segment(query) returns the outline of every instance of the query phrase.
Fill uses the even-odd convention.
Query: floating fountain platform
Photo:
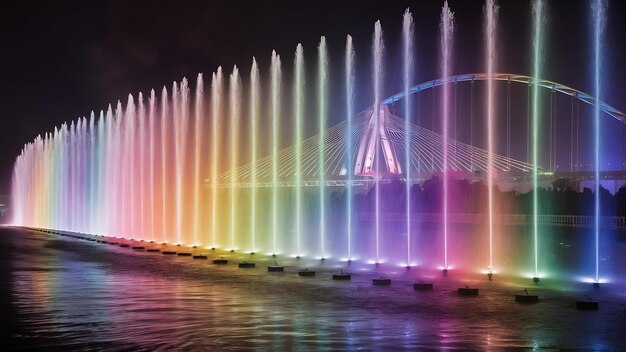
[[[175,255],[178,253],[174,251],[163,251],[162,254],[165,255]]]
[[[600,283],[598,282],[593,282],[593,287],[596,288],[600,288]]]
[[[316,272],[312,270],[307,269],[303,269],[298,271],[298,275],[302,277],[312,277],[316,276]]]
[[[434,283],[425,283],[421,282],[423,283],[416,283],[413,285],[413,289],[416,291],[432,291],[434,287],[433,284]]]
[[[141,246],[133,246],[132,249],[135,250],[145,250],[145,247]]]
[[[381,278],[375,279],[372,280],[373,285],[383,286],[387,286],[391,285],[391,279],[387,278]]]
[[[333,274],[332,276],[332,280],[346,281],[350,281],[351,279],[351,274],[347,274],[341,273],[339,274]]]
[[[193,259],[198,260],[205,260],[209,258],[205,255],[195,255],[194,254]]]
[[[192,253],[188,252],[180,252],[176,255],[183,257],[181,256],[188,257],[192,256]]]
[[[228,260],[226,259],[220,258],[222,259],[215,259],[213,260],[213,264],[220,265],[226,265],[228,264]]]
[[[533,282],[535,283],[539,283],[540,281],[539,277],[533,277]]]
[[[476,296],[479,294],[479,290],[476,288],[472,288],[466,287],[464,288],[458,288],[458,294],[462,296]]]
[[[242,262],[237,266],[240,268],[255,268],[255,263],[249,262]]]
[[[153,253],[160,252],[160,249],[150,248],[145,251]]]
[[[284,272],[284,266],[274,265],[272,266],[267,266],[268,272]]]
[[[588,300],[580,300],[576,301],[576,309],[581,310],[598,310],[598,301],[595,301],[591,299],[591,298],[587,296]]]
[[[526,291],[526,294],[516,294],[515,296],[515,300],[516,302],[525,303],[535,303],[539,302],[539,296],[537,295],[529,295]]]

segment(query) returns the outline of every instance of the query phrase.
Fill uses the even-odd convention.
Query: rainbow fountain
[[[485,73],[453,75],[455,17],[447,1],[442,8],[440,30],[440,78],[415,85],[414,23],[410,10],[404,12],[402,30],[402,72],[387,69],[381,22],[374,24],[371,52],[371,83],[362,89],[372,96],[371,104],[355,114],[355,97],[360,87],[355,84],[356,55],[351,36],[346,36],[344,70],[338,78],[332,75],[325,36],[318,43],[314,89],[306,89],[305,45],[296,44],[292,82],[283,79],[280,55],[272,51],[268,82],[262,82],[258,63],[253,57],[248,82],[235,65],[226,83],[221,67],[211,74],[210,92],[205,96],[203,74],[198,74],[193,92],[186,78],[162,89],[159,99],[153,89],[146,100],[142,92],[102,111],[64,124],[26,144],[15,162],[12,190],[13,225],[25,226],[234,252],[321,261],[331,259],[343,265],[358,263],[463,272],[505,273],[530,276],[536,281],[550,275],[549,253],[557,246],[550,225],[582,225],[593,224],[593,253],[577,253],[582,264],[593,258],[593,281],[597,286],[604,278],[602,263],[602,229],[619,226],[624,219],[601,212],[606,173],[624,171],[605,168],[600,151],[612,140],[601,141],[601,131],[624,126],[625,114],[602,102],[601,45],[606,5],[600,0],[594,6],[594,95],[543,79],[543,41],[546,16],[543,0],[533,2],[532,76],[497,73],[498,7],[494,0],[485,1]],[[577,179],[579,190],[593,184],[594,211],[577,214],[550,213],[548,188],[559,179],[559,162],[572,166],[568,177]],[[511,84],[523,86],[520,106],[527,106],[527,124],[511,128]],[[579,130],[593,129],[593,168],[579,167]],[[556,143],[556,126],[563,119],[573,127],[569,143]],[[557,118],[555,93],[571,101],[571,117]],[[336,85],[341,87],[345,111],[333,112],[328,107]],[[387,80],[402,80],[402,91],[384,99]],[[483,125],[474,117],[475,104],[483,98]],[[593,119],[578,118],[579,104],[590,108]],[[282,86],[292,86],[292,99],[285,99]],[[574,159],[574,106],[576,106],[576,155]],[[549,143],[550,163],[541,153]],[[457,96],[470,96],[471,102],[459,103]],[[546,111],[546,95],[550,95],[549,120]],[[506,95],[507,101],[499,104],[497,97]],[[581,270],[568,269],[574,277]],[[555,149],[564,144],[566,152]]]

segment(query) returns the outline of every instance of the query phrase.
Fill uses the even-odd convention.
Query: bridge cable
[[[473,122],[474,102],[474,97],[473,99],[474,91],[474,79],[471,80],[470,91],[470,145],[474,146],[473,139]],[[470,152],[470,172],[474,172],[474,166],[473,159],[474,155],[474,151],[473,148]]]
[[[572,96],[571,103],[571,112],[570,125],[571,123],[570,130],[570,172],[573,172],[574,170],[573,150],[574,150],[573,144],[574,136],[574,103],[575,99],[573,94]]]
[[[510,172],[511,163],[510,162],[511,153],[510,149],[511,145],[510,141],[511,135],[511,131],[510,127],[511,123],[511,82],[510,75],[507,82],[507,156],[508,160],[507,161],[507,168]]]

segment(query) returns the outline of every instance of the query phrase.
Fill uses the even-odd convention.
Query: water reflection
[[[379,274],[371,268],[354,266],[352,282],[329,281],[330,273],[336,271],[336,263],[326,262],[316,278],[299,278],[294,273],[297,265],[319,267],[320,263],[285,261],[288,273],[268,274],[263,268],[240,270],[235,265],[215,266],[208,261],[194,261],[187,258],[169,257],[15,229],[0,228],[0,243],[5,252],[1,255],[11,273],[11,299],[18,331],[13,337],[15,349],[66,350],[269,350],[273,351],[302,350],[351,350],[494,349],[521,347],[612,349],[626,348],[621,336],[626,319],[623,290],[614,286],[595,291],[587,285],[559,282],[532,287],[525,278],[499,277],[491,283],[483,275],[452,272],[445,278],[435,272],[381,267]],[[574,309],[573,300],[589,293],[602,302],[598,312],[582,312]],[[542,300],[538,305],[514,304],[512,295],[526,287],[540,295]],[[435,277],[435,292],[413,292],[410,284],[418,277]],[[464,284],[480,288],[479,297],[459,297],[454,290]],[[371,279],[385,273],[394,280],[391,287],[371,286]],[[273,260],[257,258],[259,263],[269,264]]]

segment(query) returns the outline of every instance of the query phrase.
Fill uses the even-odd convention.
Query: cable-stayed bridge
[[[463,90],[469,91],[469,106],[474,106],[480,91],[476,86],[490,78],[484,73],[459,75],[425,82],[409,88],[409,96],[419,104],[419,99],[430,100],[432,117],[430,129],[416,123],[413,115],[408,123],[394,113],[407,97],[405,92],[397,93],[382,101],[378,118],[371,107],[328,129],[322,137],[315,135],[301,141],[301,163],[294,162],[297,152],[295,144],[279,151],[276,158],[269,155],[234,169],[220,174],[218,184],[222,187],[293,187],[299,178],[303,186],[317,186],[324,182],[326,186],[369,185],[376,179],[386,180],[410,178],[409,182],[418,182],[444,171],[444,150],[448,151],[448,172],[454,172],[465,178],[480,179],[487,174],[488,151],[473,140],[465,141],[452,138],[445,140],[435,127],[439,122],[436,115],[437,92],[443,85],[453,85],[455,112],[461,104],[457,98]],[[588,130],[583,110],[592,108],[596,101],[591,95],[559,83],[540,79],[535,83],[543,89],[546,108],[541,153],[546,161],[537,165],[543,184],[547,186],[556,178],[566,177],[584,182],[594,177],[586,165],[584,151],[591,149],[590,141],[583,137]],[[533,166],[530,160],[530,108],[526,112],[526,122],[522,120],[511,110],[530,105],[530,88],[535,82],[531,76],[501,73],[491,76],[500,86],[500,104],[504,107],[500,118],[506,138],[506,146],[493,155],[493,171],[499,183],[524,183],[520,190],[528,189]],[[626,114],[603,102],[599,102],[607,133],[617,129],[625,130]],[[626,181],[625,165],[614,167],[601,171],[602,180],[615,180],[613,189]],[[481,118],[471,111],[465,118],[470,121],[470,129],[476,130]],[[513,156],[511,150],[523,143],[526,154]],[[624,165],[623,139],[619,157]],[[405,140],[409,140],[408,157],[406,151]],[[276,165],[276,177],[274,178],[274,161]],[[301,176],[297,177],[299,164]],[[324,152],[320,153],[321,142]],[[409,168],[407,173],[407,156]]]

